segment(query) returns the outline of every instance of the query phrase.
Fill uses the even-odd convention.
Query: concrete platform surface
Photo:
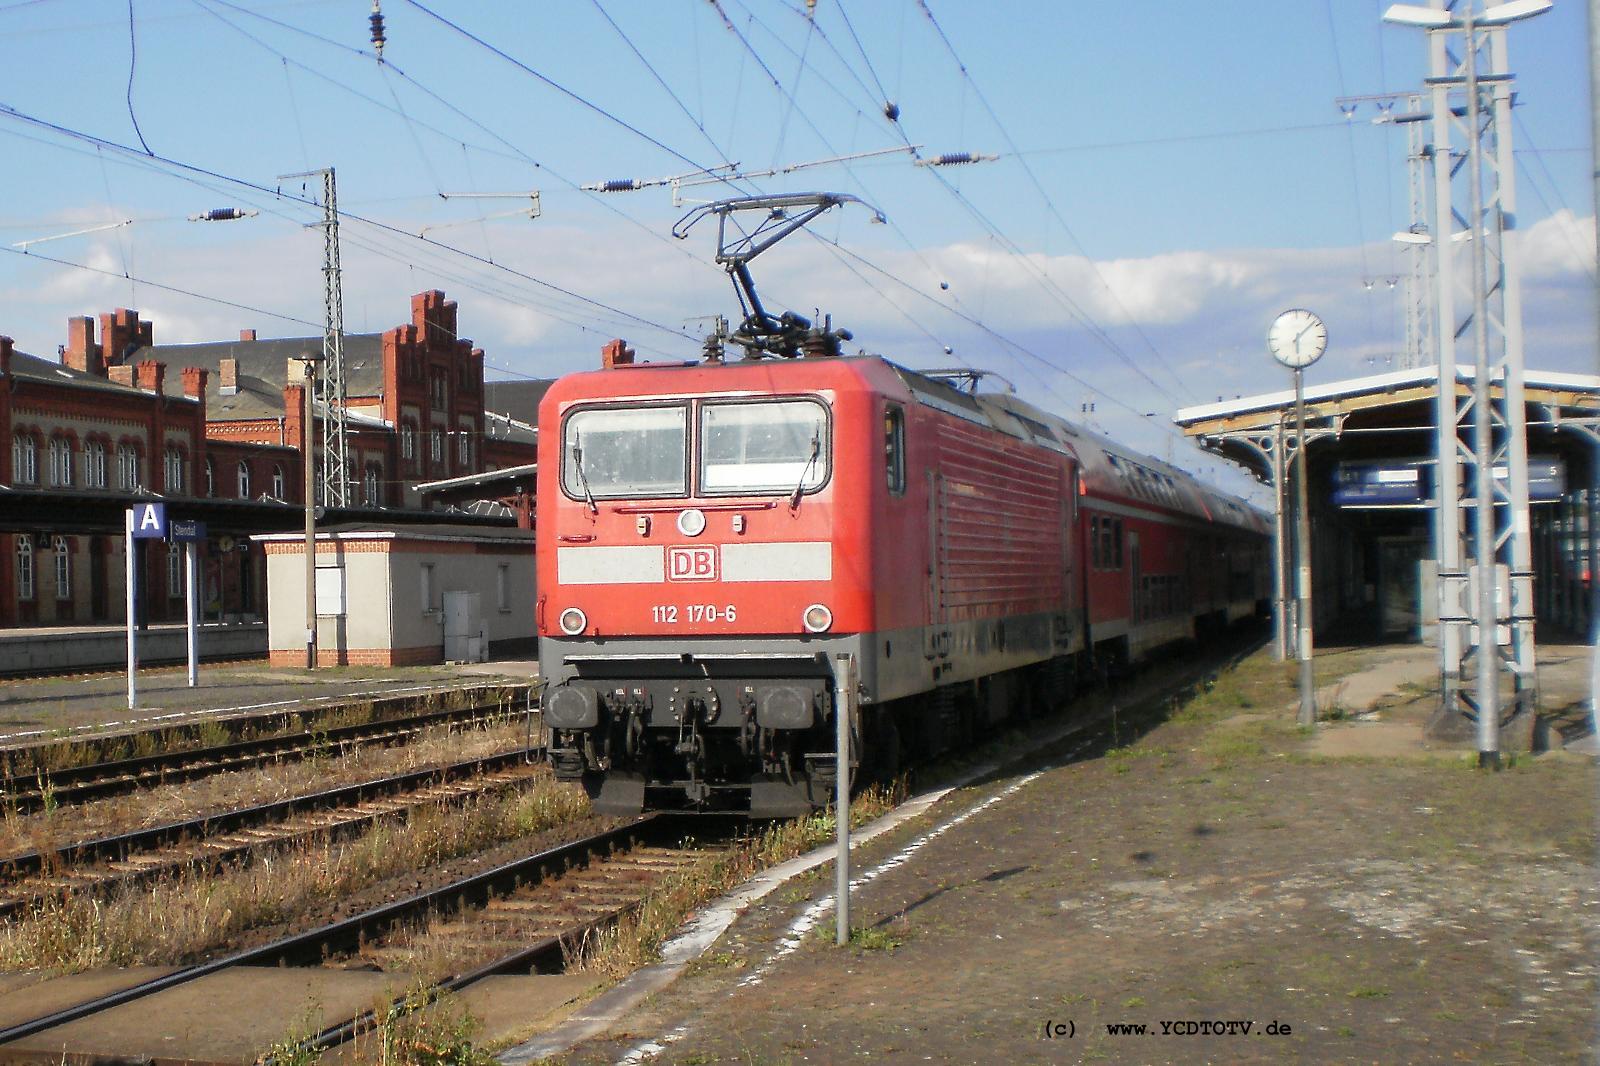
[[[527,676],[495,669],[495,664],[476,664],[470,671],[451,665],[397,668],[357,667],[322,668],[312,671],[269,667],[265,664],[201,665],[198,686],[189,689],[183,668],[164,668],[139,672],[137,707],[129,711],[125,674],[0,680],[0,746],[34,743],[84,732],[117,731],[170,725],[202,718],[265,712],[277,709],[323,706],[342,702],[415,693],[443,687],[476,685],[501,680],[526,683]]]
[[[75,1056],[98,1055],[214,1063],[249,1063],[276,1042],[304,1036],[403,993],[410,981],[407,975],[340,970],[248,967],[221,972],[120,1006],[14,1043],[17,1050],[57,1053],[67,1050]],[[76,978],[62,978],[73,991],[83,991],[77,1002],[91,997]]]

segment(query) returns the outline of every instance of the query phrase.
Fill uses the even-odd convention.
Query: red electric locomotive
[[[875,356],[837,354],[848,334],[761,309],[744,265],[762,249],[844,197],[821,194],[728,203],[758,209],[778,235],[719,244],[748,312],[737,332],[714,334],[705,362],[633,365],[614,341],[604,370],[559,379],[540,403],[536,610],[551,757],[558,776],[583,779],[604,811],[636,811],[647,805],[748,809],[755,816],[792,815],[827,803],[834,784],[834,669],[839,655],[853,656],[859,680],[859,719],[851,724],[863,763],[892,774],[903,751],[921,755],[973,740],[1016,707],[1064,696],[1082,671],[1129,664],[1150,648],[1258,608],[1265,586],[1263,527],[1256,512],[1159,463],[1005,395],[978,394],[976,373],[916,373]],[[723,361],[726,341],[745,347],[747,359]]]
[[[792,813],[825,803],[832,785],[832,663],[839,653],[855,656],[861,685],[863,759],[891,770],[903,747],[920,753],[943,748],[990,726],[1011,706],[1065,687],[1092,663],[1126,664],[1152,647],[1257,608],[1263,535],[1254,511],[1196,485],[1184,473],[1122,449],[1008,396],[979,395],[873,357],[830,356],[789,361],[624,366],[566,377],[552,386],[541,405],[537,610],[553,758],[560,774],[587,779],[607,809],[638,809],[647,799],[750,808],[757,815]]]

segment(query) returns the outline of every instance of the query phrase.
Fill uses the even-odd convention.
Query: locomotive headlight
[[[681,534],[687,537],[695,537],[701,534],[706,528],[707,520],[704,512],[697,508],[690,508],[678,513],[676,521],[676,527]]]
[[[813,604],[805,609],[802,620],[805,630],[812,633],[822,633],[827,631],[833,623],[833,618],[831,610],[823,604]]]
[[[570,636],[577,636],[584,632],[588,626],[587,616],[580,608],[570,607],[562,611],[559,617],[559,625],[563,632]]]

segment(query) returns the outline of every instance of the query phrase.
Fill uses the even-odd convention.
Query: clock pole
[[[1299,670],[1299,686],[1300,700],[1298,724],[1305,727],[1315,726],[1316,716],[1313,670],[1311,568],[1304,402],[1303,397],[1303,367],[1296,366],[1294,370],[1297,435],[1295,480],[1296,484],[1297,598],[1296,619],[1299,629],[1296,642]]]
[[[1298,662],[1300,699],[1298,725],[1313,728],[1316,718],[1313,666],[1313,619],[1312,614],[1310,524],[1303,379],[1304,369],[1325,354],[1328,337],[1326,326],[1316,314],[1303,308],[1292,308],[1279,315],[1268,330],[1267,343],[1273,357],[1294,371],[1296,433],[1295,480],[1296,495],[1295,538],[1296,542],[1295,629],[1295,649]],[[1280,525],[1279,538],[1281,554],[1282,529]]]

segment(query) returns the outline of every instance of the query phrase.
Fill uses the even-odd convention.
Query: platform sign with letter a
[[[131,536],[135,539],[150,539],[165,540],[168,532],[165,503],[143,503],[135,505],[132,509]]]

